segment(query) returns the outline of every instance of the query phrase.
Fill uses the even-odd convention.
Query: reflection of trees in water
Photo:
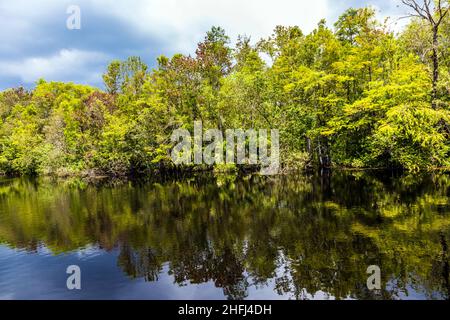
[[[74,188],[49,183],[14,180],[0,184],[0,240],[13,246],[35,250],[39,242],[43,242],[56,253],[73,250],[94,242],[107,251],[119,247],[118,265],[131,277],[143,277],[148,281],[157,281],[166,264],[178,285],[197,284],[212,281],[230,299],[246,298],[250,286],[262,287],[267,286],[279,293],[296,298],[308,298],[307,293],[323,292],[337,298],[390,299],[414,289],[430,297],[441,298],[450,297],[448,244],[450,225],[449,208],[450,177],[444,175],[414,176],[398,176],[362,173],[340,174],[325,177],[297,176],[272,178],[255,176],[243,178],[203,176],[199,178],[159,184],[130,185]],[[378,296],[368,290],[366,268],[373,264],[381,266],[385,288]]]

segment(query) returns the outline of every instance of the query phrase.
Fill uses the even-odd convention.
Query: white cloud
[[[344,10],[351,6],[363,6],[370,3],[381,9],[378,16],[398,15],[397,1],[389,0],[192,0],[43,0],[36,1],[22,0],[10,1],[0,0],[0,64],[1,76],[16,77],[29,84],[41,77],[51,80],[71,81],[98,84],[100,80],[100,74],[106,66],[109,55],[119,58],[148,51],[149,46],[158,42],[158,47],[151,48],[153,53],[170,55],[176,52],[193,53],[197,44],[212,25],[220,25],[234,41],[240,33],[251,36],[254,41],[270,35],[276,25],[298,25],[306,33],[312,31],[320,20],[325,18],[331,25]],[[79,34],[66,29],[67,6],[75,4],[81,7],[82,30]],[[112,30],[109,35],[105,29],[117,30],[118,26],[129,30],[117,36]],[[143,56],[148,61],[154,61],[155,56]],[[83,41],[83,35],[88,33],[91,40]],[[102,41],[92,41],[98,34]],[[77,45],[72,45],[72,39],[76,40]],[[108,25],[98,26],[102,21]],[[131,42],[127,35],[134,38]]]
[[[205,0],[134,0],[123,2],[116,2],[112,4],[107,0],[98,0],[93,2],[95,8],[121,20],[138,32],[167,39],[172,48],[183,52],[191,51],[212,25],[221,25],[234,40],[239,34],[244,33],[256,40],[260,38],[269,36],[276,25],[299,25],[304,31],[310,31],[316,26],[320,19],[330,16],[328,0],[275,0],[223,0],[219,1]]]
[[[370,5],[376,11],[377,19],[381,22],[386,22],[388,29],[396,32],[401,32],[408,23],[408,19],[403,19],[406,15],[407,10],[406,10],[401,6],[399,5],[399,1],[388,0],[382,2],[382,7],[380,4],[374,5]]]
[[[37,2],[31,2],[27,0],[18,0],[12,1],[0,0],[0,45],[7,40],[15,43],[28,40],[27,35],[53,21],[58,21],[64,27],[67,16],[66,9],[69,5],[76,4],[81,8],[82,18],[82,25],[88,25],[92,22],[85,20],[99,15],[116,19],[121,22],[133,32],[160,38],[166,41],[169,48],[185,51],[194,47],[211,25],[221,25],[233,39],[242,32],[256,39],[269,36],[276,25],[298,25],[306,32],[310,32],[322,18],[326,18],[331,23],[342,11],[355,4],[354,0],[337,1],[333,0],[153,0],[123,0],[119,1],[105,0],[41,0]],[[398,1],[388,0],[364,0],[358,1],[358,6],[363,6],[369,3],[376,7],[383,8],[379,16],[398,15]],[[18,32],[2,32],[12,30]]]
[[[99,64],[106,64],[108,60],[108,56],[102,53],[90,51],[84,51],[73,49],[62,49],[57,54],[46,57],[30,57],[26,58],[21,61],[0,61],[0,68],[3,74],[9,76],[18,77],[26,83],[31,83],[41,78],[56,81],[69,81],[75,78],[90,83],[97,83],[100,79],[99,71],[92,68]]]

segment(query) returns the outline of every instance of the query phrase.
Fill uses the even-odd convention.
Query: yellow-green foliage
[[[153,169],[171,168],[170,151],[173,146],[169,139],[174,129],[182,127],[192,131],[194,120],[202,120],[204,128],[235,129],[279,129],[281,134],[281,159],[285,168],[301,168],[312,166],[391,167],[418,170],[449,166],[450,129],[449,106],[450,79],[448,54],[442,54],[437,97],[432,101],[432,85],[428,43],[430,30],[416,20],[397,37],[376,19],[373,9],[348,9],[331,29],[322,20],[314,31],[306,35],[297,27],[276,27],[272,36],[253,45],[247,37],[240,37],[233,50],[223,29],[214,26],[198,46],[195,56],[175,55],[171,58],[162,56],[158,58],[158,67],[150,71],[140,58],[132,57],[124,61],[112,61],[103,76],[106,91],[82,85],[39,81],[33,90],[11,89],[0,93],[0,171],[4,173],[26,173],[71,175],[96,174],[122,175],[146,172]],[[441,29],[442,44],[450,40],[450,24],[447,17]]]

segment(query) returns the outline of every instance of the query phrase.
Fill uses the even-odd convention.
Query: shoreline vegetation
[[[432,28],[425,21],[414,17],[401,33],[395,35],[388,27],[388,22],[382,23],[376,20],[374,10],[370,8],[348,9],[331,28],[322,20],[311,33],[305,34],[297,27],[277,26],[270,37],[254,42],[242,35],[233,47],[223,28],[213,26],[192,56],[177,54],[171,58],[160,56],[153,71],[138,57],[131,57],[124,61],[114,61],[109,64],[103,76],[105,90],[85,85],[38,80],[34,89],[14,88],[0,92],[0,175],[28,175],[93,178],[142,176],[185,171],[252,172],[256,167],[216,166],[175,167],[169,155],[174,145],[170,138],[173,131],[179,128],[193,131],[194,122],[201,120],[206,128],[217,128],[223,132],[227,129],[279,129],[280,136],[281,173],[293,170],[328,168],[343,170],[355,170],[383,168],[410,171],[450,170],[450,16],[443,17],[436,43]]]

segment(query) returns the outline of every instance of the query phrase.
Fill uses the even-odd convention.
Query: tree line
[[[234,46],[221,27],[212,27],[192,55],[177,54],[172,57],[160,56],[152,70],[138,57],[131,57],[124,61],[111,61],[103,75],[104,89],[72,83],[38,81],[34,89],[13,88],[0,92],[0,171],[5,174],[114,175],[118,176],[173,169],[170,152],[173,147],[170,137],[174,129],[183,128],[193,131],[194,121],[201,120],[205,128],[217,128],[223,131],[230,128],[280,129],[281,161],[284,169],[300,169],[309,167],[398,168],[414,171],[446,167],[450,165],[450,21],[447,2],[426,0],[421,2],[404,0],[411,10],[412,19],[399,35],[390,30],[388,21],[379,22],[372,8],[348,9],[331,28],[322,19],[311,33],[306,34],[298,27],[277,26],[270,36],[255,43],[248,36],[240,36]]]

